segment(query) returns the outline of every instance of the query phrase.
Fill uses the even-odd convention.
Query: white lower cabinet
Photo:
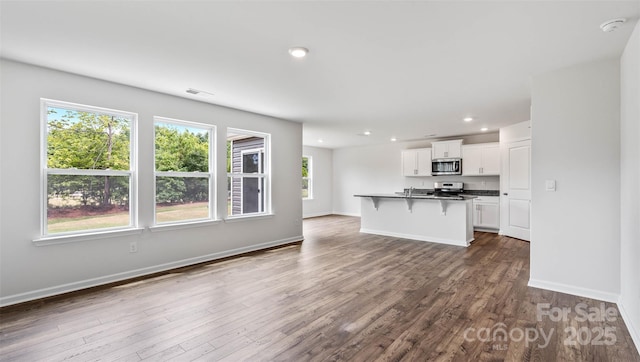
[[[475,229],[497,232],[499,228],[499,196],[481,196],[473,199],[473,224]]]

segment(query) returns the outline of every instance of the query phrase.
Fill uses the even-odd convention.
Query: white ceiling
[[[432,133],[440,137],[478,133],[481,126],[495,132],[499,127],[529,119],[530,100],[529,77],[570,65],[620,55],[639,16],[640,1],[306,1],[265,1],[125,2],[1,1],[1,47],[2,57],[304,123],[304,145],[339,147],[388,142],[392,135],[400,140],[421,139]],[[621,16],[630,19],[614,33],[603,33],[598,27],[603,21]],[[295,45],[311,49],[306,59],[292,59],[286,50]],[[215,96],[186,94],[187,87],[214,92]],[[478,118],[469,124],[461,121],[467,114]],[[372,136],[357,135],[370,129]]]

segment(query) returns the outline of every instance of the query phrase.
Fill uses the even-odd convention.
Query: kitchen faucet
[[[407,197],[412,197],[414,189],[414,187],[412,186],[409,188],[405,188],[404,191],[404,196]]]

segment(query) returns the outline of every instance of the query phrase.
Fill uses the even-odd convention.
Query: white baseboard
[[[486,232],[499,234],[499,230],[490,228],[474,227],[474,231]]]
[[[353,213],[337,212],[335,211],[331,214],[345,216],[357,217],[361,217],[362,216],[358,213]]]
[[[304,240],[303,235],[244,247],[200,256],[143,268],[75,282],[7,296],[0,298],[0,307],[6,306],[75,291],[138,277],[155,273],[219,259],[250,252],[288,244]]]
[[[543,289],[584,297],[615,303],[619,300],[619,294],[615,293],[606,292],[564,284],[552,282],[530,279],[527,286]]]
[[[634,324],[633,321],[629,315],[626,310],[627,309],[625,305],[624,301],[621,296],[617,304],[619,310],[623,320],[630,334],[635,345],[637,351],[640,352],[640,326]]]
[[[425,238],[424,236],[418,235],[406,234],[375,230],[369,229],[365,229],[361,228],[360,232],[364,233],[395,237],[414,240],[430,242],[438,243],[457,246],[468,247],[473,238],[468,241],[461,241],[448,239],[434,238],[433,237]]]
[[[317,217],[332,215],[334,213],[330,212],[318,212],[320,213],[315,213],[305,214],[303,215],[303,219]]]

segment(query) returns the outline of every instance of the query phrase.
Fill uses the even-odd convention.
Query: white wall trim
[[[559,292],[567,294],[589,298],[609,302],[616,303],[620,297],[619,293],[615,293],[605,292],[597,290],[559,283],[552,282],[533,279],[530,279],[527,286]]]
[[[501,235],[503,234],[500,234],[500,230],[491,228],[479,227],[474,227],[474,231],[479,231],[484,232],[493,233]]]
[[[269,248],[293,243],[304,240],[304,236],[299,236],[268,242],[200,256],[157,265],[133,270],[89,279],[27,292],[8,296],[0,298],[0,307],[6,306],[61,294],[129,279],[146,275],[178,268],[228,257]]]
[[[508,140],[504,143],[508,143],[517,142],[531,140],[531,137],[529,136],[526,136],[522,137],[518,137],[511,139]]]
[[[334,211],[332,214],[336,215],[347,216],[357,217],[361,217],[362,216],[358,213],[352,213],[338,212]]]
[[[330,212],[319,212],[317,213],[304,214],[303,217],[304,218],[310,218],[324,216],[332,215],[334,213]]]
[[[618,309],[627,328],[631,336],[636,348],[636,350],[640,351],[640,326],[634,325],[632,319],[626,311],[625,303],[621,295],[617,303]]]
[[[421,241],[438,243],[457,246],[468,247],[473,238],[465,243],[460,241],[447,239],[428,237],[430,238],[425,238],[424,236],[418,235],[398,233],[368,229],[361,228],[360,231],[362,233],[374,234],[379,235],[395,237],[401,238]]]

